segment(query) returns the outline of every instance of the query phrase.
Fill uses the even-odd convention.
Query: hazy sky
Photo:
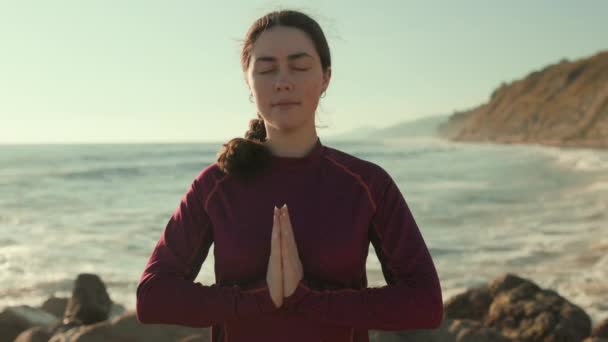
[[[486,101],[494,88],[504,81],[511,81],[564,58],[575,59],[608,49],[608,1],[381,1],[253,1],[103,0],[19,1],[0,0],[0,143],[224,141],[243,134],[255,113],[239,64],[240,45],[246,31],[254,20],[268,11],[280,8],[293,8],[305,11],[316,19],[325,31],[331,48],[333,76],[329,89],[318,110],[318,124],[330,127],[317,130],[321,137],[368,125],[383,127],[402,121],[437,114],[447,114],[474,106]]]

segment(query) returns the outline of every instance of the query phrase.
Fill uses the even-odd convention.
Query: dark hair
[[[245,134],[244,138],[234,138],[224,144],[222,149],[217,154],[217,164],[223,172],[245,179],[255,176],[267,166],[271,156],[270,152],[263,143],[267,139],[263,117],[258,113],[257,118],[249,121],[249,129]],[[297,28],[307,34],[312,41],[320,58],[322,68],[325,73],[331,65],[330,50],[322,29],[317,22],[304,13],[291,10],[272,11],[256,20],[247,32],[241,51],[241,64],[244,72],[248,69],[254,44],[263,32],[275,26],[281,26]]]

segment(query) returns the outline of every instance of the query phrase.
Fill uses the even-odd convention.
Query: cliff
[[[608,148],[608,50],[590,57],[571,62],[563,59],[559,64],[550,65],[539,71],[533,72],[522,79],[514,81],[508,84],[504,83],[492,93],[488,102],[470,110],[456,113],[445,123],[440,126],[439,130],[444,136],[457,141],[488,141],[502,143],[528,143],[563,146]]]

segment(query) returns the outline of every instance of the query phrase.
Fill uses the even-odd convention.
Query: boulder
[[[608,339],[608,319],[605,319],[605,320],[596,325],[592,332],[591,337],[604,338]]]
[[[79,274],[76,279],[71,298],[69,300],[63,316],[64,323],[77,322],[81,324],[88,325],[103,321],[108,319],[112,308],[112,302],[108,294],[104,283],[96,274]]]
[[[0,315],[0,341],[12,341],[21,333],[30,328],[37,326],[49,326],[58,323],[58,318],[51,314],[41,309],[34,308],[29,306],[21,305],[23,306],[9,307],[5,308]]]
[[[105,321],[90,325],[76,327],[54,335],[50,342],[71,342],[132,341],[143,341],[157,342],[166,341],[177,341],[193,335],[200,335],[201,339],[195,341],[209,341],[209,330],[206,328],[194,328],[174,325],[154,324],[143,324],[138,321],[134,311],[129,311],[109,321]]]
[[[26,330],[18,335],[14,342],[48,342],[52,335],[51,330],[47,327],[42,327],[38,326]]]
[[[488,326],[497,328],[504,335],[524,342],[529,341],[580,341],[589,336],[591,331],[591,321],[589,316],[579,307],[569,302],[554,291],[543,289],[532,282],[513,275],[508,275],[497,279],[490,284],[491,291],[495,296],[483,323]]]
[[[448,300],[444,305],[444,313],[447,318],[458,319],[476,320],[479,321],[483,320],[487,313],[493,299],[488,288],[486,286],[481,288],[470,289],[463,293],[455,296]]]

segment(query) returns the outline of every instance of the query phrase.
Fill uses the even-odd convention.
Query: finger
[[[285,210],[286,206],[285,205],[279,209],[280,226],[281,236],[281,252],[283,260],[283,267],[290,263],[290,258],[292,254],[290,250],[291,246],[289,242],[290,238],[293,234],[291,232],[288,228],[287,218],[285,214]]]
[[[288,249],[290,249],[296,256],[297,254],[297,247],[295,239],[295,235],[294,235],[288,208],[286,204],[283,209],[284,211],[283,217],[284,217],[282,224],[282,231],[287,233],[286,234],[286,241]]]
[[[278,208],[274,207],[273,220],[272,234],[271,241],[271,254],[281,253],[280,252],[280,248],[281,244],[280,238],[281,240],[279,217],[279,212]]]

